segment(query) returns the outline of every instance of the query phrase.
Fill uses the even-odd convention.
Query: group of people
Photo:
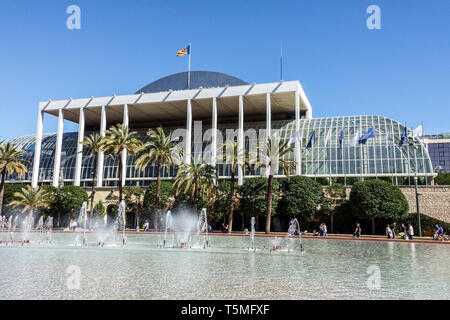
[[[221,232],[224,233],[228,233],[229,227],[229,225],[224,223],[222,223],[221,228]]]
[[[414,230],[411,224],[409,224],[406,228],[405,224],[402,223],[398,234],[402,239],[406,239],[413,240],[414,236]],[[395,239],[396,237],[397,226],[396,223],[393,223],[392,226],[388,224],[386,226],[386,235],[388,239]]]

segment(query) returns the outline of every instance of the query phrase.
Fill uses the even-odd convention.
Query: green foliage
[[[161,181],[160,187],[159,204],[160,208],[168,208],[170,205],[170,201],[173,187],[173,183],[169,181]],[[156,200],[156,182],[152,182],[148,187],[145,192],[144,199],[144,206],[145,210],[149,211],[153,211],[155,206]]]
[[[106,214],[106,210],[105,206],[104,206],[102,201],[101,200],[95,205],[94,210],[95,215],[100,216],[104,216]]]
[[[385,181],[379,180],[370,180],[356,183],[352,188],[350,198],[352,209],[356,216],[363,219],[375,219],[379,218],[386,219],[399,219],[407,216],[409,209],[408,203],[400,188]]]
[[[314,180],[322,186],[328,186],[329,184],[329,179],[324,177],[318,177],[314,179]]]
[[[49,205],[48,212],[53,215],[70,213],[79,210],[82,206],[83,202],[88,202],[88,195],[86,191],[81,187],[75,186],[65,186],[61,188],[57,188],[52,186],[47,185],[42,188],[48,193],[48,197]]]
[[[303,176],[295,176],[288,180],[283,180],[282,182],[281,189],[283,196],[279,203],[278,208],[278,213],[291,217],[291,216],[307,218],[312,216],[316,213],[318,208],[324,204],[325,200],[322,186],[316,180]]]
[[[353,177],[349,177],[343,178],[345,177],[340,177],[336,179],[336,183],[342,184],[345,185],[350,185],[350,186],[355,184],[355,183],[359,181],[359,178]]]
[[[437,183],[439,185],[450,185],[450,173],[443,172],[439,172],[437,177],[435,179],[435,183]]]
[[[246,179],[244,183],[240,188],[239,191],[241,198],[240,203],[240,207],[242,212],[249,217],[257,215],[266,215],[267,207],[267,197],[268,179],[266,178],[259,177],[257,178]],[[280,197],[279,192],[280,188],[279,183],[275,178],[273,184],[273,189],[272,212],[276,213],[275,212]]]
[[[421,218],[422,234],[424,236],[433,236],[436,224],[443,227],[445,233],[450,235],[450,224],[440,220],[421,214]],[[413,226],[415,235],[419,235],[418,226],[418,218],[416,213],[410,213],[406,220],[401,221],[397,222],[397,226],[400,226],[403,222],[406,226],[409,222]]]
[[[4,187],[3,207],[3,211],[1,211],[5,214],[9,212],[9,211],[13,209],[7,205],[10,203],[13,199],[14,201],[14,193],[19,192],[27,185],[21,184],[5,184]]]

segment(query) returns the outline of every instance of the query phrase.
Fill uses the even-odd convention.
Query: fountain
[[[206,209],[202,209],[201,214],[197,216],[187,211],[182,211],[178,214],[174,215],[169,210],[166,214],[166,220],[164,238],[162,242],[158,239],[158,247],[170,247],[175,248],[175,246],[185,249],[190,248],[201,248],[205,249],[211,246],[209,239],[207,213]]]
[[[255,227],[256,221],[255,217],[252,217],[251,220],[251,224],[250,241],[250,245],[249,250],[252,249],[255,251],[256,251],[255,244],[254,246],[255,234]]]
[[[203,208],[197,222],[197,229],[196,238],[197,238],[201,237],[200,241],[200,246],[204,249],[208,247],[210,247],[209,246],[208,225],[206,208]],[[203,236],[200,235],[203,234]]]
[[[49,216],[46,221],[44,225],[44,226],[46,233],[46,241],[47,243],[51,243],[52,241],[52,235],[53,221],[53,217],[51,217]]]
[[[88,244],[86,236],[87,218],[87,202],[83,202],[82,207],[81,207],[78,219],[78,224],[83,227],[82,228],[83,236],[82,241],[82,245],[87,246]],[[80,236],[78,233],[75,239],[75,245],[77,246],[81,245],[80,244],[79,240]]]
[[[119,206],[117,210],[117,214],[115,222],[115,226],[114,230],[116,231],[116,242],[120,242],[119,241],[118,237],[120,229],[122,229],[122,239],[121,241],[122,245],[126,245],[125,226],[126,228],[126,205],[124,200],[122,200],[119,205]]]
[[[44,232],[44,220],[43,216],[41,216],[38,221],[38,222],[36,226],[36,229],[38,240],[39,245],[43,240]]]
[[[30,244],[30,234],[34,225],[34,218],[31,213],[30,215],[29,213],[23,221],[22,223],[23,227],[22,230],[23,232],[22,245],[26,243]]]
[[[168,232],[173,231],[173,219],[170,209],[166,214],[165,229],[163,245],[163,247],[165,247],[167,243]],[[172,238],[172,248],[174,245],[174,241],[175,241],[173,232],[172,234],[171,232]]]

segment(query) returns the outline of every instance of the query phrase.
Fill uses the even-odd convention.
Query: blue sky
[[[35,133],[38,101],[132,93],[152,81],[169,74],[185,71],[187,66],[186,57],[176,58],[176,52],[192,41],[192,70],[214,70],[236,76],[251,83],[279,81],[279,66],[280,44],[283,44],[284,66],[284,79],[300,81],[313,107],[313,117],[368,114],[379,114],[407,123],[410,128],[424,122],[426,134],[450,131],[450,23],[448,19],[450,0],[441,1],[321,0],[272,1],[264,0],[155,1],[151,0],[108,1],[104,0],[39,1],[2,0],[0,14],[0,139]],[[381,8],[381,30],[369,30],[366,26],[367,15],[366,8],[373,3]],[[68,30],[66,8],[73,3],[81,8],[81,30]],[[44,132],[56,132],[56,118],[47,115],[44,122]],[[75,131],[77,126],[66,122],[65,131]]]

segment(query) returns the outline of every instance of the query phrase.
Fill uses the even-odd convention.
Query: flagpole
[[[190,89],[191,88],[190,83],[190,78],[191,62],[191,44],[189,41],[189,45],[188,49],[189,47],[188,58],[188,89]]]

